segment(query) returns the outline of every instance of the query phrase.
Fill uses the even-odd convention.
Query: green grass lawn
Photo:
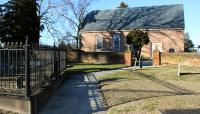
[[[75,64],[70,68],[68,68],[66,73],[69,75],[82,73],[86,73],[95,72],[107,70],[112,70],[126,67],[126,65],[122,64]]]
[[[182,75],[178,77],[177,74],[177,66],[173,65],[168,65],[164,66],[152,67],[140,69],[133,71],[127,70],[103,76],[98,77],[101,83],[101,88],[103,92],[109,107],[108,113],[113,114],[159,114],[159,110],[176,109],[183,109],[200,108],[200,94],[199,96],[200,90],[200,67],[192,67],[182,66],[181,71]]]

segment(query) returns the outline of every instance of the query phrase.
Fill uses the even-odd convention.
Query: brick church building
[[[176,5],[172,5],[150,6],[146,7],[124,8],[120,8],[108,10],[98,10],[88,13],[86,17],[82,26],[81,35],[83,39],[82,42],[82,50],[88,52],[124,52],[127,48],[126,37],[129,32],[133,29],[140,29],[147,32],[149,36],[150,40],[149,44],[143,47],[142,51],[142,55],[148,57],[152,57],[152,52],[156,47],[162,52],[170,52],[168,51],[180,52],[184,51],[184,27],[185,29],[184,20],[184,14],[183,5],[178,4]]]

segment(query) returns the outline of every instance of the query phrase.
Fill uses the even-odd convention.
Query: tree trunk
[[[79,50],[79,41],[77,36],[76,43],[76,50]]]
[[[141,48],[139,48],[137,56],[137,60],[139,60],[141,55]]]
[[[76,45],[77,47],[77,62],[76,60],[77,63],[81,62],[81,51],[80,44],[78,43],[82,42],[80,40],[79,30],[77,33],[77,41],[76,39],[77,43]]]

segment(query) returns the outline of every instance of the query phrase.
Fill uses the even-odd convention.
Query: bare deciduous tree
[[[39,0],[37,1],[38,5],[37,8],[38,9],[37,13],[38,11],[38,16],[40,23],[39,22],[42,32],[45,28],[47,31],[51,36],[52,38],[53,36],[54,42],[55,44],[55,40],[56,38],[59,39],[61,35],[60,31],[57,29],[56,29],[55,25],[56,21],[58,21],[57,19],[55,22],[54,18],[55,13],[54,9],[56,9],[59,5],[54,3],[54,0],[47,0],[49,1],[43,0]]]
[[[81,26],[86,15],[87,11],[87,10],[89,6],[92,1],[93,0],[72,0],[74,1],[70,0],[62,0],[63,4],[63,11],[61,15],[66,19],[70,26],[72,28],[70,32],[68,30],[67,34],[68,33],[67,35],[71,37],[76,39],[76,45],[77,49],[80,49],[82,45],[81,46],[81,41],[82,39],[80,35],[80,31],[82,27],[83,26]]]

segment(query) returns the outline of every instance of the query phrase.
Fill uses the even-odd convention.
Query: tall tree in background
[[[133,29],[135,30],[130,31],[127,36],[127,44],[130,44],[131,45],[131,49],[134,54],[137,58],[139,60],[141,54],[141,50],[143,46],[148,44],[150,40],[149,41],[148,33],[146,32],[142,32],[144,31],[137,29]]]
[[[192,50],[190,49],[194,47],[194,45],[191,39],[190,38],[189,33],[185,33],[184,38],[184,51],[186,52],[190,52]]]
[[[26,39],[25,37],[28,36],[29,38],[29,42],[32,43],[39,43],[39,36],[40,26],[37,14],[37,4],[35,0],[10,0],[9,2],[5,3],[1,9],[3,9],[2,18],[3,18],[0,24],[0,25],[2,28],[0,30],[0,35],[1,41],[6,42],[21,42],[25,43]]]
[[[81,42],[82,38],[80,34],[80,30],[82,29],[82,24],[87,12],[87,10],[89,6],[92,1],[93,0],[63,0],[63,4],[64,8],[62,9],[64,9],[62,13],[62,15],[67,21],[70,25],[71,28],[69,29],[72,31],[67,31],[67,33],[68,37],[72,37],[72,38],[76,39],[76,46],[77,44],[76,48],[79,49],[81,49],[82,45]]]
[[[40,26],[40,31],[43,31],[45,29],[49,35],[47,36],[53,37],[54,41],[55,44],[55,40],[60,38],[61,33],[60,32],[56,27],[56,22],[58,22],[57,16],[55,12],[56,8],[58,8],[59,4],[58,6],[59,2],[56,0],[37,0],[37,10],[38,8],[37,12],[39,23],[41,25],[37,25]]]
[[[128,4],[123,2],[121,2],[119,6],[116,8],[128,8]]]

